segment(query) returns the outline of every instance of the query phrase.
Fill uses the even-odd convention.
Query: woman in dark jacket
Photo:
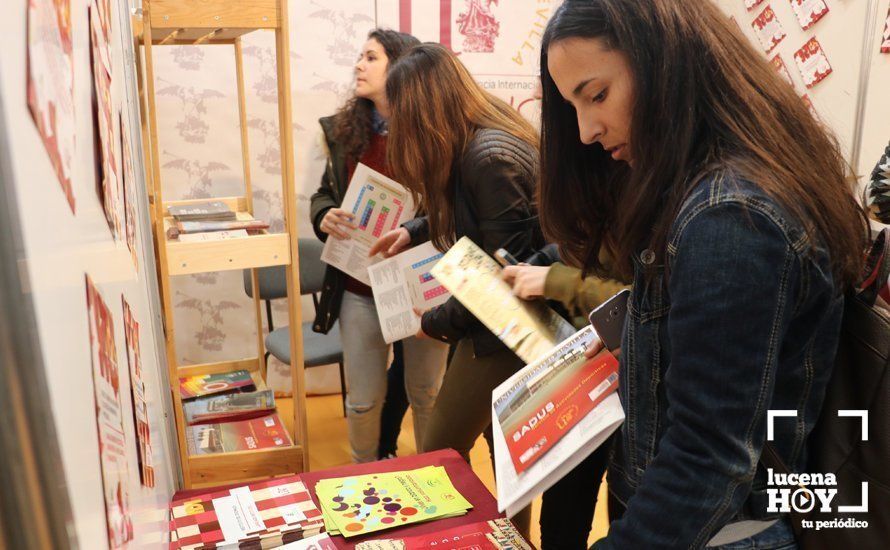
[[[455,56],[441,45],[424,44],[411,50],[391,67],[387,83],[387,97],[392,110],[389,161],[396,179],[412,190],[428,215],[383,236],[371,251],[392,255],[407,247],[430,240],[443,252],[465,235],[490,254],[500,247],[523,259],[543,245],[534,206],[538,161],[536,132],[513,108],[482,90]],[[429,337],[457,345],[424,439],[424,449],[454,448],[466,457],[478,436],[485,431],[490,447],[491,391],[525,364],[453,297],[444,304],[422,314],[420,337]],[[527,512],[516,522],[521,529],[527,529]]]
[[[330,237],[341,239],[348,238],[348,229],[354,228],[352,212],[339,208],[356,165],[360,162],[385,175],[391,175],[386,162],[388,112],[385,89],[389,64],[418,42],[413,36],[379,28],[371,32],[356,65],[356,86],[354,96],[335,116],[321,119],[329,156],[320,188],[311,198],[311,218],[316,235],[323,241]],[[313,329],[327,334],[339,319],[347,387],[347,422],[352,457],[355,462],[366,462],[378,459],[382,407],[387,388],[387,367],[390,348],[383,338],[371,289],[363,283],[329,265]],[[444,374],[447,346],[435,341],[410,338],[395,344],[403,349],[394,356],[404,364],[404,385],[413,410],[414,431],[418,449],[422,449],[422,437]]]

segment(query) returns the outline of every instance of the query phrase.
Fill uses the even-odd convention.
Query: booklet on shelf
[[[312,539],[324,529],[321,514],[299,476],[291,476],[273,478],[230,489],[219,490],[174,500],[171,505],[171,540],[175,540],[179,548],[186,550],[234,548],[277,548],[289,542]],[[317,546],[323,550],[327,550],[328,546]]]
[[[411,195],[402,185],[359,162],[350,182],[340,208],[351,212],[354,216],[355,230],[347,230],[351,238],[342,240],[331,237],[324,244],[321,260],[370,286],[371,282],[368,272],[369,266],[380,261],[380,257],[369,258],[368,254],[371,247],[382,235],[414,217],[415,209]]]
[[[229,231],[243,230],[250,231],[259,231],[269,228],[269,223],[263,220],[249,219],[239,219],[230,221],[176,221],[168,232],[168,238],[177,238],[183,234],[202,233],[206,232]]]
[[[237,370],[232,372],[198,375],[180,378],[180,395],[183,400],[213,394],[236,391],[251,392],[256,389],[254,381],[247,370]]]
[[[420,328],[420,319],[414,312],[414,308],[426,310],[444,303],[450,296],[447,290],[429,273],[443,255],[430,242],[426,242],[390,258],[370,266],[368,270],[379,321],[385,341],[390,343],[415,335]]]
[[[179,234],[178,238],[180,242],[191,242],[214,241],[231,239],[248,237],[249,235],[246,229],[240,229],[242,230],[218,231],[194,233],[183,233]]]
[[[599,339],[589,325],[557,345],[548,353],[517,372],[492,392],[492,420],[498,504],[500,510],[512,516],[570,471],[607,439],[623,423],[624,415],[617,392],[618,382],[618,361],[606,350],[588,361],[584,357],[585,350]]]
[[[208,201],[204,202],[183,205],[173,205],[168,208],[168,213],[178,221],[209,221],[213,220],[218,221],[232,220],[236,219],[236,213],[230,209],[228,205],[222,201]]]
[[[478,550],[532,550],[532,546],[525,540],[509,519],[502,518],[483,522],[477,522],[446,529],[428,534],[413,536],[400,539],[384,539],[361,542],[356,545],[355,550],[451,550],[455,549]]]
[[[186,427],[186,438],[189,455],[200,455],[283,447],[292,445],[289,434],[276,413],[262,417],[237,421],[190,426]]]
[[[193,425],[222,421],[243,420],[267,415],[275,409],[274,395],[271,389],[256,392],[234,393],[201,397],[182,403],[187,425]]]
[[[549,352],[556,344],[574,333],[574,328],[542,301],[524,301],[514,295],[511,288],[501,277],[501,266],[470,239],[464,236],[442,257],[431,271],[432,275],[476,317],[510,349],[519,357],[527,362],[533,361]]]

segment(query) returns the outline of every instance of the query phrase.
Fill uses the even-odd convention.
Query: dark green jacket
[[[347,178],[346,155],[343,147],[333,139],[333,115],[319,119],[328,151],[327,163],[318,190],[312,195],[310,205],[310,219],[315,233],[322,242],[327,240],[328,235],[320,230],[321,221],[329,209],[340,206],[349,183]],[[316,312],[316,318],[313,324],[313,331],[321,333],[328,333],[338,318],[345,285],[345,273],[333,267],[327,266],[323,287]]]

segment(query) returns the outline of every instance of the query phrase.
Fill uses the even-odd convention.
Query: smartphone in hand
[[[495,259],[504,267],[511,265],[516,265],[519,263],[514,256],[511,255],[508,251],[503,248],[499,248],[494,254]]]
[[[622,336],[628,305],[628,301],[630,294],[630,290],[624,289],[619,292],[588,314],[590,323],[596,331],[606,349],[610,351],[618,350],[621,346]]]

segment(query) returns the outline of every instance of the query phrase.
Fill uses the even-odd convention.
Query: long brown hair
[[[650,247],[663,257],[671,225],[687,193],[700,177],[716,168],[728,169],[759,186],[807,229],[810,237],[828,248],[837,283],[852,283],[858,276],[868,229],[864,212],[853,195],[854,179],[835,138],[813,118],[798,96],[710,1],[668,0],[567,0],[554,12],[542,39],[542,180],[539,190],[540,218],[546,235],[557,243],[569,261],[598,273],[606,272],[598,254],[602,247],[620,275],[628,278],[632,272],[631,256],[641,248]],[[634,104],[629,140],[634,167],[612,160],[599,144],[581,144],[575,109],[563,100],[548,70],[548,47],[568,38],[599,39],[608,48],[626,55],[634,79]]]
[[[466,148],[478,130],[484,128],[499,129],[537,147],[537,135],[533,127],[508,104],[483,90],[452,52],[438,44],[425,43],[412,49],[390,68],[386,85],[387,99],[391,113],[389,142],[387,148],[388,164],[395,178],[410,190],[429,218],[431,239],[438,249],[444,250],[453,245],[455,236],[452,174]]]
[[[333,136],[336,141],[343,145],[347,158],[357,161],[370,142],[372,131],[374,105],[371,100],[353,95],[337,112],[334,119]],[[391,30],[378,28],[370,31],[367,38],[376,40],[382,47],[388,59],[388,67],[411,47],[421,43],[412,35]]]

